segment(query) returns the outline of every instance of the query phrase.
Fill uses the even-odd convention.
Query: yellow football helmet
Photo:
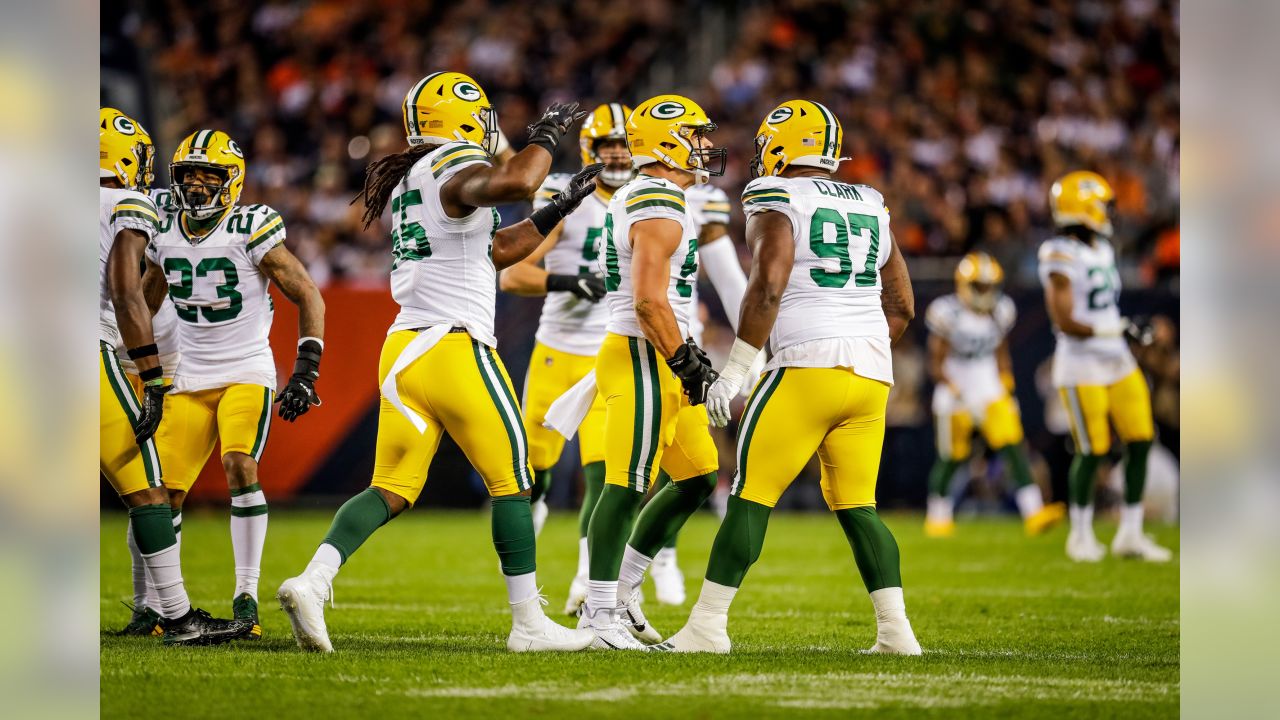
[[[182,211],[197,219],[206,219],[222,213],[238,201],[243,187],[245,172],[245,163],[243,153],[238,144],[224,132],[205,129],[191,134],[180,143],[174,154],[170,167],[171,182],[174,200]],[[200,182],[189,176],[195,169],[211,171],[219,177],[219,183]]]
[[[683,96],[668,94],[654,97],[640,103],[629,116],[626,128],[633,164],[638,168],[651,163],[660,163],[672,168],[693,173],[698,184],[707,183],[710,176],[723,175],[728,151],[724,148],[694,148],[693,138],[704,136],[717,128],[697,103]]]
[[[591,112],[584,121],[579,133],[582,162],[584,166],[598,162],[604,162],[596,152],[596,148],[604,140],[621,140],[625,146],[627,142],[626,121],[632,109],[620,103],[601,104]],[[629,166],[625,168],[612,168],[607,164],[600,177],[603,182],[611,187],[619,187],[629,181],[634,174],[634,169]]]
[[[759,127],[755,140],[755,155],[750,163],[753,176],[777,176],[790,165],[813,167],[833,173],[845,158],[840,156],[843,134],[841,124],[825,106],[808,100],[791,100],[781,104],[771,111]]]
[[[971,252],[963,257],[955,271],[956,294],[964,305],[977,312],[988,313],[993,312],[1000,298],[1003,279],[1003,271],[1000,265],[993,257],[983,252]]]
[[[1113,189],[1101,175],[1088,171],[1074,171],[1058,179],[1052,186],[1050,192],[1050,208],[1055,223],[1059,228],[1075,225],[1082,225],[1105,237],[1112,235],[1112,226],[1109,214],[1109,206],[1115,197]]]
[[[127,189],[145,192],[149,189],[154,179],[153,169],[155,149],[149,133],[137,122],[117,109],[111,108],[100,108],[100,178],[115,178]]]
[[[440,144],[461,140],[479,145],[491,155],[496,154],[499,134],[496,114],[482,88],[470,77],[464,73],[440,71],[430,74],[413,85],[406,96],[403,106],[403,116],[407,142],[411,145]]]

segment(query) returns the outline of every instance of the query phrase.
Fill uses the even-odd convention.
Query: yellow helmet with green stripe
[[[407,141],[410,145],[441,144],[457,141],[465,141],[481,146],[491,155],[496,154],[498,139],[498,127],[495,113],[483,89],[468,74],[442,71],[433,73],[421,79],[411,87],[403,103],[403,118]]]
[[[809,100],[791,100],[781,104],[771,111],[759,127],[755,141],[755,155],[750,164],[753,176],[777,176],[791,165],[813,167],[833,173],[844,158],[839,155],[843,137],[841,124],[825,106]]]
[[[1003,271],[999,263],[991,256],[984,252],[971,252],[963,257],[955,271],[956,292],[963,304],[975,311],[988,313],[994,310],[999,299],[1003,280]]]
[[[675,169],[693,173],[699,184],[707,182],[712,175],[723,175],[727,156],[726,148],[712,148],[704,137],[717,128],[699,105],[690,99],[679,95],[668,94],[654,97],[640,103],[630,115],[626,126],[628,141],[634,164],[637,168],[653,163],[659,163]]]
[[[1088,171],[1074,171],[1058,179],[1051,187],[1049,204],[1055,224],[1059,227],[1082,225],[1101,235],[1109,237],[1112,233],[1112,225],[1109,214],[1110,205],[1115,199],[1114,191],[1105,178],[1096,173]]]
[[[115,108],[100,108],[100,178],[115,178],[127,189],[144,192],[149,189],[154,178],[153,169],[155,149],[149,133],[136,121]]]
[[[243,187],[245,171],[245,163],[243,153],[238,144],[224,132],[204,129],[191,134],[180,143],[174,154],[170,167],[173,198],[182,211],[197,219],[203,219],[219,215],[238,201]]]
[[[606,162],[598,155],[597,148],[602,142],[613,140],[627,144],[626,123],[632,109],[620,103],[607,103],[596,107],[585,120],[580,130],[580,147],[583,166],[598,162]],[[632,178],[634,171],[633,167],[611,167],[608,162],[601,174],[601,180],[611,187],[620,187]]]

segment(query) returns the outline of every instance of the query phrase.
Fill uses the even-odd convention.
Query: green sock
[[[603,461],[598,461],[583,466],[584,484],[584,494],[579,516],[579,537],[587,537],[591,516],[597,504],[604,485],[604,477],[605,465]]]
[[[1152,440],[1129,442],[1125,448],[1125,503],[1131,505],[1141,503],[1143,496],[1147,471],[1149,451],[1152,445]]]
[[[390,520],[391,513],[386,501],[376,489],[370,487],[350,499],[339,508],[323,541],[335,547],[340,553],[343,563],[380,527]]]
[[[663,546],[673,546],[680,530],[691,515],[696,512],[715,487],[716,472],[676,482],[669,482],[654,495],[640,513],[627,545],[651,559]]]
[[[1072,504],[1082,507],[1091,505],[1093,500],[1096,472],[1103,456],[1099,455],[1088,455],[1076,454],[1073,459],[1069,473],[1069,494]]]
[[[589,558],[590,562],[589,579],[595,581],[614,581],[618,579],[625,546],[643,496],[639,493],[627,487],[606,484],[597,503],[590,522],[588,533]]]
[[[491,497],[492,515],[492,534],[494,546],[499,556],[503,574],[508,576],[521,575],[534,572],[536,568],[536,548],[530,501],[529,497],[518,495]]]
[[[1020,488],[1032,484],[1033,480],[1029,463],[1026,453],[1020,444],[1012,444],[1000,449],[999,453],[1006,463],[1016,487]]]
[[[706,579],[717,584],[736,588],[740,586],[750,566],[757,561],[762,551],[771,508],[736,496],[729,496],[727,513],[715,538],[708,564]]]
[[[552,479],[552,469],[534,470],[534,480],[529,498],[531,503],[536,502],[544,498],[551,485]]]
[[[174,545],[176,540],[172,519],[173,515],[169,504],[150,504],[128,508],[128,515],[138,549],[144,555],[149,556],[162,551]]]
[[[929,490],[931,494],[943,496],[947,495],[950,481],[963,462],[956,460],[949,460],[939,457],[934,464],[929,474],[928,483]]]
[[[900,558],[898,546],[892,534],[879,517],[875,507],[859,507],[839,510],[835,513],[846,535],[854,554],[855,560],[867,591],[871,592],[888,587],[901,587]]]

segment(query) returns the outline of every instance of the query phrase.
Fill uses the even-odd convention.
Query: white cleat
[[[619,621],[636,639],[649,644],[657,643],[662,641],[662,636],[646,619],[641,607],[642,598],[637,588],[631,595],[629,599],[619,610]]]
[[[281,608],[289,617],[295,638],[300,648],[304,650],[329,653],[334,651],[328,635],[324,615],[324,605],[332,596],[332,582],[317,573],[305,573],[287,580],[280,587],[276,596]]]
[[[548,602],[539,594],[524,601],[512,605],[513,625],[507,641],[507,649],[512,652],[573,651],[583,650],[592,645],[596,636],[588,630],[566,628],[556,623],[546,616],[541,607]]]
[[[587,577],[583,575],[576,575],[571,582],[571,583],[564,611],[567,616],[577,616],[581,607],[586,600],[587,594]]]
[[[534,529],[535,538],[539,536],[546,522],[549,512],[545,499],[540,499],[536,502],[532,503],[531,508],[532,521]]]
[[[916,656],[922,655],[922,651],[909,622],[905,614],[896,619],[878,622],[877,637],[875,644],[865,652],[869,654],[886,654]]]
[[[616,617],[616,611],[612,612],[604,610],[597,612],[591,610],[588,604],[584,602],[578,623],[578,628],[592,633],[594,638],[590,648],[606,650],[629,650],[645,652],[650,651],[650,646],[640,642],[623,625]]]
[[[656,592],[656,599],[660,604],[678,606],[683,605],[686,601],[685,578],[677,563],[674,549],[665,548],[657,553],[651,566],[649,572],[653,580]]]
[[[1072,531],[1068,537],[1066,547],[1066,554],[1072,561],[1095,563],[1100,561],[1106,556],[1106,547],[1098,541],[1096,537],[1090,532],[1080,532]]]
[[[654,650],[683,653],[705,653],[726,654],[730,653],[732,644],[727,632],[727,614],[708,614],[695,611],[682,629],[662,643],[654,646]]]
[[[1155,543],[1151,537],[1139,531],[1119,531],[1113,540],[1111,546],[1111,552],[1118,557],[1135,558],[1150,562],[1168,562],[1172,557],[1172,551]]]

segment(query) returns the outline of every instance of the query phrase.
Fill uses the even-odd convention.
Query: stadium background
[[[915,283],[919,316],[932,298],[950,291],[950,274],[961,253],[982,248],[1001,260],[1021,316],[1011,338],[1020,401],[1038,472],[1062,496],[1069,448],[1064,417],[1044,401],[1052,338],[1035,274],[1035,248],[1050,232],[1045,196],[1053,178],[1074,167],[1090,167],[1109,177],[1117,192],[1116,242],[1125,289],[1121,303],[1127,314],[1160,315],[1158,342],[1140,358],[1151,382],[1161,443],[1178,452],[1178,347],[1179,27],[1169,3],[1156,0],[1070,2],[912,0],[740,2],[421,2],[205,2],[143,0],[102,3],[101,101],[138,117],[158,141],[157,185],[167,183],[167,159],[180,138],[199,127],[223,128],[245,148],[248,170],[243,199],[273,205],[287,220],[289,246],[307,266],[327,297],[327,352],[318,389],[326,404],[294,425],[275,421],[260,473],[271,502],[329,503],[367,485],[376,433],[376,356],[395,309],[388,292],[390,245],[385,223],[363,231],[350,204],[369,162],[404,146],[399,106],[408,87],[429,70],[446,67],[470,73],[485,87],[514,146],[523,146],[524,127],[551,101],[635,102],[657,92],[681,92],[699,101],[721,128],[714,139],[731,150],[728,171],[715,182],[734,197],[745,183],[752,136],[762,116],[780,100],[807,96],[829,105],[846,127],[844,178],[883,190]],[[895,375],[879,497],[883,505],[922,504],[933,447],[922,321],[895,351]],[[518,385],[525,373],[541,301],[498,295],[499,351]],[[446,445],[431,473],[424,503],[478,506],[484,491],[460,454]],[[718,364],[733,340],[712,289],[704,287],[705,345]],[[297,321],[290,303],[278,302],[272,340],[282,374],[291,366]],[[576,452],[568,447],[550,497],[554,506],[574,503]],[[816,484],[800,480],[783,501],[793,508],[821,507]],[[192,497],[226,498],[219,467],[210,464]],[[998,493],[984,480],[974,484],[974,508],[999,508]],[[564,142],[555,169],[577,167],[577,142]],[[745,264],[741,210],[735,208],[731,233]],[[732,469],[732,435],[719,434],[724,468]],[[505,224],[529,212],[521,204],[500,208]],[[999,468],[977,459],[973,475],[999,477]]]

